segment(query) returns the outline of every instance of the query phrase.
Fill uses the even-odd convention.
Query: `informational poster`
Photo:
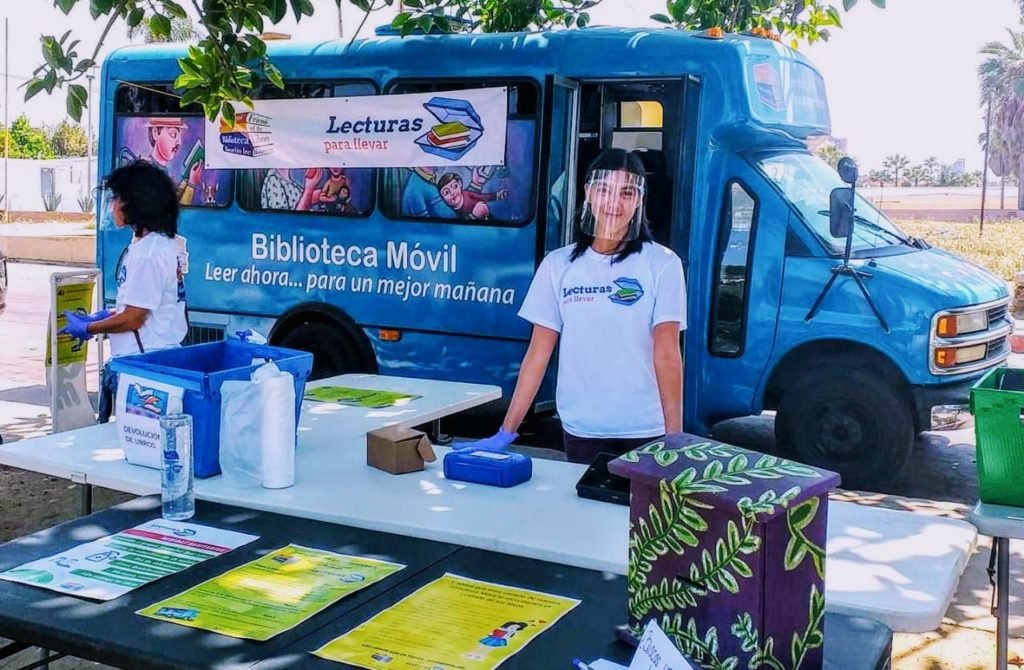
[[[452,574],[447,574],[423,587],[349,632],[333,640],[312,653],[325,659],[373,670],[422,670],[426,668],[442,668],[446,670],[493,670],[522,649],[581,602],[575,599],[480,581]]]
[[[57,359],[54,365],[52,353],[52,324],[48,324],[46,339],[46,350],[45,361],[48,384],[56,384],[56,392],[51,394],[51,411],[53,419],[53,432],[60,432],[95,424],[95,414],[87,392],[87,364],[88,342],[78,340],[66,334],[57,334]],[[65,310],[84,315],[91,313],[95,281],[92,275],[84,275],[60,279],[55,288],[53,298],[58,331],[66,326]]]
[[[404,565],[372,559],[345,555],[294,545],[289,545],[200,584],[182,593],[138,611],[140,615],[239,638],[265,641],[296,626],[341,599],[403,569]]]
[[[235,103],[236,115],[232,125],[220,117],[205,124],[205,158],[207,167],[215,169],[300,168],[308,166],[354,168],[397,167],[406,168],[448,165],[499,166],[505,163],[506,128],[508,109],[508,89],[502,87],[439,92],[285,100],[255,100],[252,110],[242,103]]]
[[[112,600],[150,582],[178,572],[256,540],[258,536],[214,528],[192,523],[158,519],[20,566],[0,574],[0,579],[36,586],[61,593],[102,601]]]
[[[329,402],[367,408],[385,408],[405,404],[422,396],[388,391],[371,390],[332,386],[325,386],[305,390],[304,397],[313,401]]]

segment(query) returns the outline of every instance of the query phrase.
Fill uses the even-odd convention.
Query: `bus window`
[[[612,135],[612,147],[630,150],[641,149],[659,151],[663,150],[663,109],[660,102],[649,100],[641,101],[627,101],[619,103],[618,120],[617,126]]]
[[[115,95],[115,167],[140,159],[150,161],[165,171],[176,184],[181,205],[188,207],[226,207],[231,201],[233,175],[231,170],[214,170],[205,168],[204,121],[201,108],[197,105],[181,108],[178,95],[171,86],[147,85],[145,89],[129,84],[122,84]]]
[[[436,92],[451,90],[505,86],[509,92],[505,166],[402,168],[384,170],[382,209],[391,218],[417,218],[448,221],[465,221],[484,220],[492,222],[524,223],[532,219],[535,188],[535,154],[537,121],[539,114],[539,96],[537,87],[533,82],[479,81],[469,82],[400,82],[391,87],[389,93]]]
[[[374,169],[358,169],[313,166],[305,168],[259,168],[239,171],[237,188],[239,204],[243,209],[256,212],[305,212],[343,217],[360,217],[369,214],[373,206]],[[283,90],[265,82],[253,97],[257,99],[303,99],[376,95],[376,87],[371,82],[353,82],[343,83],[316,81],[312,82],[289,82]]]

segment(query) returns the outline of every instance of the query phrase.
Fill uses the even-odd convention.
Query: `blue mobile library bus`
[[[655,237],[682,257],[688,284],[689,326],[681,338],[685,364],[684,422],[689,433],[707,434],[717,421],[775,409],[778,450],[791,458],[838,470],[850,486],[892,478],[909,461],[915,433],[928,429],[933,405],[965,400],[970,383],[1008,356],[1007,284],[970,262],[910,238],[867,201],[858,198],[849,259],[877,304],[877,315],[851,278],[841,276],[812,314],[812,308],[842,258],[847,239],[833,236],[829,224],[830,192],[843,184],[836,172],[807,149],[807,140],[831,131],[823,79],[804,56],[769,39],[744,35],[714,39],[677,30],[591,29],[531,34],[377,36],[353,42],[272,43],[270,54],[288,82],[284,91],[267,84],[252,97],[299,99],[378,95],[382,111],[390,94],[506,87],[508,98],[506,158],[503,167],[438,168],[205,170],[201,109],[180,107],[173,85],[183,47],[161,45],[118,49],[102,65],[100,173],[140,156],[162,165],[181,187],[181,262],[191,311],[190,342],[217,340],[249,327],[269,334],[271,343],[313,352],[317,377],[357,371],[499,384],[510,397],[531,327],[515,315],[543,255],[570,241],[582,170],[601,148],[620,147],[639,151],[647,171],[647,210]],[[129,234],[99,225],[98,252],[106,304],[115,298],[115,265]],[[553,409],[553,373],[538,394],[537,411]]]

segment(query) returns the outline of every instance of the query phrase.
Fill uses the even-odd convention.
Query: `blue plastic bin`
[[[291,373],[295,377],[296,423],[299,418],[305,383],[312,369],[313,355],[307,352],[234,340],[224,341],[174,348],[111,359],[110,366],[115,371],[174,386],[184,389],[183,410],[192,416],[194,425],[194,472],[196,477],[204,478],[219,474],[219,436],[220,432],[221,384],[226,380],[249,380],[253,372],[265,362],[272,361],[283,371]]]

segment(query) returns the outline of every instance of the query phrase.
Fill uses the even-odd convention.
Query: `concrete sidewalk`
[[[10,260],[95,266],[96,252],[95,223],[53,223],[20,223],[0,224],[0,249]]]

